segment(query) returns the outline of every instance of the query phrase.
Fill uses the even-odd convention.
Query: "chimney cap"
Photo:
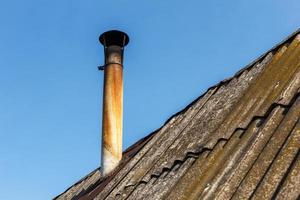
[[[106,47],[108,46],[115,45],[122,47],[126,46],[128,44],[129,40],[129,36],[125,33],[121,31],[115,30],[112,30],[105,32],[100,35],[99,39],[100,43]]]

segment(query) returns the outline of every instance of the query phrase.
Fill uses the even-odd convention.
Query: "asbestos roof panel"
[[[246,198],[263,199],[288,197],[288,199],[297,199],[300,194],[299,190],[294,184],[299,182],[300,114],[300,29],[288,38],[239,72],[233,77],[210,88],[201,96],[183,110],[172,117],[159,129],[146,138],[140,141],[124,153],[123,160],[117,169],[106,177],[100,177],[99,168],[80,181],[56,198],[61,199],[192,199],[235,199]]]

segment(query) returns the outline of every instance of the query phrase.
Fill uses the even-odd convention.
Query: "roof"
[[[184,109],[170,118],[161,128],[141,140],[125,151],[120,165],[109,176],[101,177],[98,168],[65,191],[54,199],[146,199],[242,199],[246,198],[265,199],[297,199],[300,195],[300,78],[300,29],[285,40],[234,75],[232,78],[222,81],[208,90]]]

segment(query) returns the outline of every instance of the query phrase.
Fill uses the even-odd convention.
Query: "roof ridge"
[[[184,112],[192,105],[205,95],[209,90],[217,87],[226,83],[227,83],[234,78],[238,77],[239,76],[245,71],[251,68],[261,61],[263,61],[264,58],[268,56],[268,54],[273,52],[277,50],[283,45],[287,43],[290,43],[293,39],[295,37],[299,34],[300,34],[300,29],[299,27],[296,31],[289,35],[284,39],[275,45],[269,50],[262,54],[257,58],[253,60],[248,64],[243,67],[237,72],[232,76],[230,76],[211,86],[207,89],[206,90],[205,92],[195,99],[182,109],[174,114],[173,114],[166,120],[162,126],[154,131],[152,132],[154,132],[160,129],[166,124],[174,117]]]

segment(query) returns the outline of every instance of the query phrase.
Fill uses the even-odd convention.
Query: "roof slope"
[[[61,199],[192,199],[242,199],[246,198],[265,199],[275,198],[280,199],[297,199],[300,194],[300,118],[300,29],[286,40],[275,47],[229,79],[222,82],[208,89],[206,93],[201,96],[184,109],[168,120],[165,125],[127,150],[121,164],[113,173],[106,177],[100,177],[98,169],[94,171],[56,198]]]

